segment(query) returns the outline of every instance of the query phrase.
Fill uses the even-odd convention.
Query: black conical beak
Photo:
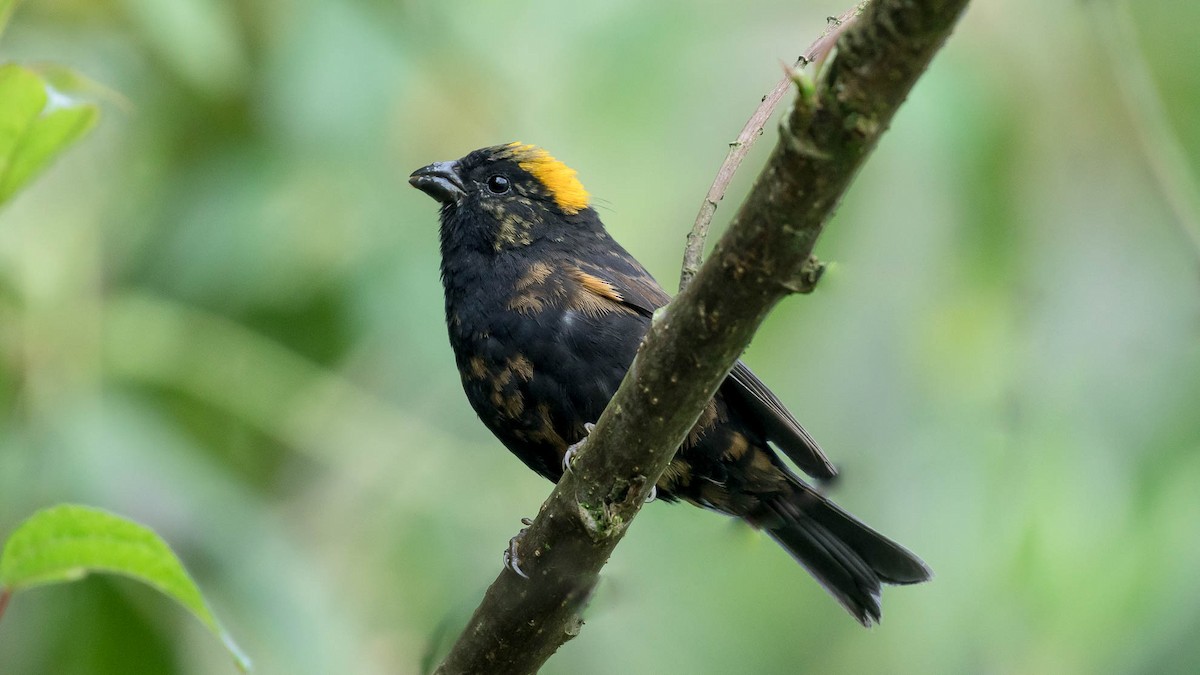
[[[458,163],[454,161],[432,163],[415,171],[409,177],[409,183],[414,187],[424,192],[443,204],[457,204],[465,195],[464,185],[458,174]]]

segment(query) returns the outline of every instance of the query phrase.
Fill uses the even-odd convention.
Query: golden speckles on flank
[[[589,206],[589,195],[578,179],[576,172],[541,148],[531,145],[518,142],[508,144],[512,151],[512,156],[521,168],[529,173],[543,185],[563,212],[569,215],[573,215]]]
[[[509,385],[513,378],[513,372],[506,368],[497,372],[493,377],[493,387],[497,394],[502,393],[505,388]]]
[[[555,448],[561,456],[566,451],[568,444],[555,429],[551,419],[548,405],[543,403],[537,406],[538,428],[528,432],[528,439],[534,442],[544,442]]]
[[[486,364],[482,358],[478,356],[472,356],[468,362],[468,373],[472,379],[483,379],[487,374]]]
[[[529,359],[522,354],[517,354],[516,356],[508,360],[507,365],[508,369],[525,381],[529,381],[533,376],[533,366]]]
[[[490,400],[502,417],[513,419],[518,418],[525,410],[525,399],[522,392],[509,390],[504,382],[511,380],[511,371],[502,371],[501,377],[493,381],[494,388],[490,396]]]
[[[487,398],[496,410],[497,419],[519,419],[526,409],[526,388],[522,383],[533,380],[533,363],[523,353],[518,353],[499,364],[493,362],[489,363],[484,358],[477,356],[468,359],[462,370],[463,382],[483,381],[487,383]]]
[[[504,397],[497,405],[503,414],[510,418],[514,419],[520,416],[524,412],[525,402],[523,395],[518,393],[510,396]]]
[[[490,378],[491,389],[489,400],[496,409],[501,418],[517,419],[525,412],[525,392],[518,382],[527,382],[533,378],[534,370],[532,362],[523,354],[518,354],[508,359],[500,368],[488,368],[482,359],[472,358],[468,364],[469,373],[473,377],[479,372],[478,379]]]
[[[723,457],[732,460],[739,460],[746,452],[750,446],[748,440],[742,435],[738,433],[732,433],[728,447],[723,451]]]

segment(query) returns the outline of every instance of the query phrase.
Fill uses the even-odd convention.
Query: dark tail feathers
[[[864,626],[879,622],[881,616],[880,601],[882,584],[912,584],[931,579],[932,572],[917,556],[865,525],[807,486],[800,483],[792,496],[779,499],[771,506],[783,522],[773,527],[767,526],[767,533],[790,553],[799,562]]]

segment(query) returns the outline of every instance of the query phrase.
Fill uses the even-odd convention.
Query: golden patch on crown
[[[573,215],[589,206],[589,195],[578,179],[575,171],[539,147],[515,141],[507,146],[512,149],[512,155],[520,167],[539,181],[550,193],[559,207],[567,214]]]

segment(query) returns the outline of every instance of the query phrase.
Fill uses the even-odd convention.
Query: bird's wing
[[[734,366],[721,389],[730,404],[740,403],[739,407],[751,413],[764,428],[766,438],[777,446],[805,473],[817,479],[826,480],[834,478],[838,472],[817,443],[780,401],[740,359]]]
[[[606,268],[582,262],[575,269],[573,275],[585,288],[601,298],[648,319],[652,317],[655,310],[667,304],[671,298],[645,269],[629,258],[621,260],[622,264]]]
[[[816,442],[779,400],[740,359],[735,365],[720,389],[728,404],[741,410],[760,425],[767,439],[776,445],[805,473],[817,479],[827,480],[836,476],[837,471]],[[670,297],[645,270],[630,257],[622,257],[618,268],[603,268],[593,265],[581,264],[578,269],[583,286],[603,300],[649,319],[655,310],[669,302]]]

